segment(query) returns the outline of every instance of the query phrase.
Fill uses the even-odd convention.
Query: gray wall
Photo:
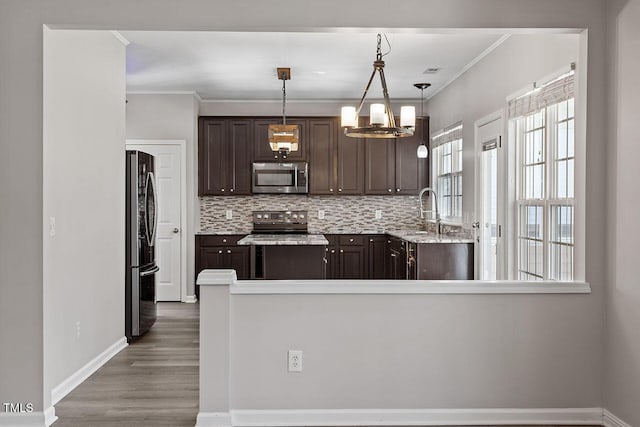
[[[394,3],[394,14],[380,13],[388,8],[388,2],[380,0],[346,2],[339,0],[319,2],[279,0],[275,3],[252,0],[237,2],[229,0],[176,2],[172,0],[155,0],[92,2],[77,0],[46,1],[3,0],[0,4],[0,138],[4,155],[0,156],[0,198],[2,202],[0,283],[2,287],[0,335],[3,345],[0,355],[0,401],[33,401],[37,410],[42,409],[43,380],[42,369],[43,254],[42,108],[42,24],[53,24],[70,27],[81,26],[106,29],[245,30],[289,30],[300,27],[317,29],[343,27],[384,28],[545,27],[568,28],[589,28],[589,98],[604,99],[604,0],[491,0],[470,2],[466,0],[406,0]],[[594,171],[594,182],[588,183],[593,197],[587,201],[587,209],[598,211],[605,194],[603,185],[605,106],[597,102],[589,104],[588,169]],[[587,249],[597,248],[604,239],[604,232],[595,232],[588,238]],[[600,229],[604,215],[597,214],[586,223],[588,228]],[[595,290],[601,288],[603,282],[595,280]],[[595,250],[594,256],[603,256],[603,252]]]
[[[230,295],[230,409],[362,409],[491,408],[580,408],[599,407],[601,400],[601,336],[595,332],[600,328],[600,319],[592,314],[599,312],[599,300],[588,295]],[[288,374],[286,363],[288,349],[303,350],[303,373]],[[212,303],[203,296],[201,311],[205,312]]]
[[[124,149],[125,117],[125,46],[108,31],[44,31],[44,92],[43,96],[44,146],[44,217],[47,224],[49,217],[56,217],[56,235],[52,237],[46,232],[43,244],[44,282],[44,366],[45,408],[49,402],[50,391],[117,341],[124,339],[124,306],[123,295],[125,270],[124,225],[125,162]],[[80,325],[80,337],[76,336],[76,323]]]
[[[126,139],[177,139],[186,141],[187,195],[187,296],[195,296],[195,275],[194,234],[198,230],[199,218],[197,191],[197,130],[198,102],[196,96],[189,94],[127,94],[126,121]]]
[[[609,97],[608,101],[609,113],[607,164],[607,196],[603,199],[608,211],[607,224],[607,289],[606,298],[605,383],[604,406],[627,423],[634,426],[640,425],[640,410],[638,403],[640,388],[640,284],[638,277],[638,244],[640,237],[638,190],[640,183],[638,164],[640,157],[640,130],[638,101],[640,97],[640,26],[640,0],[616,1],[607,2],[608,46],[609,57],[608,78]]]

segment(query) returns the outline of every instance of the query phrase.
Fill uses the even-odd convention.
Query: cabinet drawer
[[[366,240],[365,239],[366,236],[360,235],[340,235],[339,240],[339,244],[340,246],[359,245],[364,245]]]
[[[238,241],[247,235],[199,235],[195,237],[200,246],[221,246],[236,245]]]

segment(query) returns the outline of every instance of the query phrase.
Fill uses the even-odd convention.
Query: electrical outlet
[[[76,324],[76,341],[79,341],[80,339],[80,334],[81,330],[80,325],[80,321],[77,321]]]
[[[382,210],[375,210],[375,219],[382,219]]]
[[[288,350],[288,372],[302,372],[302,362],[303,352],[300,350]]]
[[[53,237],[56,235],[56,224],[55,217],[50,217],[49,220],[50,232],[50,236]]]
[[[320,209],[319,211],[318,209],[318,219],[322,220],[325,219],[325,210]]]
[[[233,213],[232,209],[227,209],[226,212],[226,219],[232,219],[233,215]]]

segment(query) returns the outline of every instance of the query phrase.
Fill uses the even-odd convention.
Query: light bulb
[[[424,143],[420,145],[419,145],[417,149],[417,157],[420,158],[427,158],[428,156],[428,150],[425,144]]]

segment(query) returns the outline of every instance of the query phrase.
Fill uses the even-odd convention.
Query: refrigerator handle
[[[151,275],[159,271],[159,267],[157,265],[152,268],[152,269],[144,271],[140,273],[140,277],[144,277],[150,275]]]
[[[152,171],[149,173],[152,190],[154,201],[154,220],[152,233],[150,246],[155,245],[155,241],[156,237],[158,222],[158,199],[156,191],[156,186],[155,177]]]

